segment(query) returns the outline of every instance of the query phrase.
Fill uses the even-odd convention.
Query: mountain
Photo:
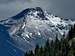
[[[26,51],[33,49],[34,51],[34,49],[36,45],[36,44],[40,45],[40,46],[45,44],[45,42],[47,39],[51,40],[55,40],[56,38],[56,37],[60,40],[62,38],[67,36],[69,29],[70,31],[71,25],[72,27],[75,23],[75,21],[67,20],[61,18],[48,13],[47,11],[43,11],[40,7],[35,7],[37,8],[29,8],[24,10],[18,14],[5,20],[1,20],[0,23],[0,24],[4,26],[5,29],[6,27],[5,31],[6,30],[10,37],[13,41],[14,46],[15,46],[21,50],[25,52]],[[12,42],[11,40],[10,42]]]
[[[8,28],[0,24],[0,56],[23,56],[23,51],[22,51],[15,46],[14,46],[13,42],[14,43],[12,39],[9,35],[7,31],[5,30]]]

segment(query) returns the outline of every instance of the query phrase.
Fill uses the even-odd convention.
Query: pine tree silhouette
[[[56,38],[54,42],[53,40],[49,42],[49,39],[46,41],[45,46],[38,47],[40,46],[38,45],[36,45],[34,52],[34,54],[31,50],[28,54],[26,51],[25,56],[75,56],[75,24],[73,28],[72,26],[71,29],[69,32],[68,37],[64,38],[63,38],[60,40],[58,40],[58,35],[56,35]]]

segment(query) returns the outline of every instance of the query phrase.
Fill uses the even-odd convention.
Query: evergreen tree
[[[39,45],[36,45],[35,52],[35,56],[39,56]]]
[[[28,56],[28,53],[26,51],[25,56]]]
[[[39,53],[40,56],[44,56],[45,52],[44,54],[44,48],[41,46]]]
[[[49,40],[47,40],[44,48],[45,49],[44,53],[45,51],[45,56],[49,56],[50,54],[50,45]]]
[[[68,37],[64,38],[63,38],[60,40],[58,40],[58,36],[56,34],[56,38],[54,42],[53,39],[50,43],[49,40],[47,40],[44,47],[43,46],[39,47],[39,45],[36,45],[36,47],[33,54],[32,50],[31,52],[30,50],[28,53],[26,51],[25,56],[75,56],[75,24],[73,28],[72,26],[71,29],[69,32]]]

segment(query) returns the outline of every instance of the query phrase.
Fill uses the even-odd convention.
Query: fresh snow
[[[32,10],[29,12],[20,19],[16,20],[15,20],[11,18],[8,19],[1,22],[0,23],[1,24],[5,25],[6,26],[10,28],[7,30],[12,38],[17,39],[19,40],[13,40],[17,43],[15,44],[18,45],[21,49],[22,47],[22,51],[24,49],[28,50],[28,48],[35,47],[36,44],[40,44],[41,41],[45,41],[44,42],[48,39],[50,40],[54,40],[57,34],[57,36],[60,40],[63,36],[63,35],[67,36],[69,29],[70,31],[71,26],[75,24],[75,21],[68,20],[64,20],[59,17],[55,17],[54,15],[48,14],[45,10],[44,15],[46,19],[47,17],[47,20],[40,17],[38,16],[40,15],[36,15],[40,13],[38,12],[42,13],[39,11],[34,10],[36,11],[34,11]]]

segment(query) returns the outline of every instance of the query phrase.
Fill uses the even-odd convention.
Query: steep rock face
[[[66,36],[70,28],[75,22],[71,21],[72,20],[67,20],[67,21],[62,19],[58,17],[56,17],[47,13],[47,12],[42,10],[40,7],[35,7],[37,8],[29,8],[25,10],[18,14],[17,15],[5,20],[0,21],[0,24],[5,25],[3,26],[7,27],[7,30],[11,38],[13,39],[14,43],[12,43],[20,49],[24,51],[27,51],[31,49],[35,49],[34,48],[36,44],[43,45],[44,45],[44,44],[47,39],[51,40],[55,40],[55,39],[57,36],[59,40],[60,39],[64,36],[62,35]]]

